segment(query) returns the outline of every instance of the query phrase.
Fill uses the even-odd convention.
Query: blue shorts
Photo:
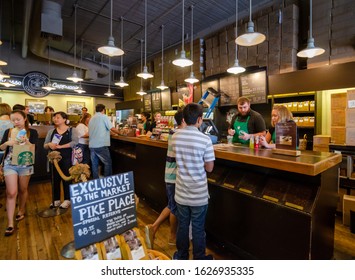
[[[34,173],[34,169],[33,165],[27,166],[8,165],[5,165],[4,168],[4,176],[10,175],[14,175],[23,176],[31,175]]]
[[[167,206],[168,208],[171,212],[173,214],[176,216],[177,207],[176,204],[174,197],[175,195],[175,184],[173,183],[166,183],[166,191],[168,199],[168,204]]]

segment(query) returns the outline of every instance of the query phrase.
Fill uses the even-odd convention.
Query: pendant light
[[[191,6],[191,36],[190,45],[191,61],[193,61],[193,10],[194,6],[192,4]],[[193,67],[191,64],[191,68],[190,77],[184,80],[186,82],[192,84],[199,82],[199,81],[195,76],[193,71]]]
[[[127,84],[124,80],[123,73],[123,56],[121,56],[121,72],[120,81],[115,83],[115,85],[120,86],[122,88],[126,86],[128,86],[128,82]],[[121,17],[121,48],[123,51],[123,17]]]
[[[8,78],[10,78],[10,76],[4,73],[3,72],[0,68],[0,80]]]
[[[236,38],[235,42],[239,45],[244,46],[252,46],[257,45],[265,41],[266,37],[264,34],[257,32],[254,31],[254,24],[252,20],[252,0],[250,0],[250,14],[249,21],[247,25],[247,29],[246,33]]]
[[[182,67],[191,66],[193,63],[193,61],[186,58],[186,55],[184,47],[184,0],[182,0],[182,48],[181,53],[179,58],[174,60],[172,63],[177,66]]]
[[[77,6],[75,3],[74,8],[75,8],[74,12],[75,11],[74,15],[75,15],[74,32],[74,70],[72,76],[67,77],[66,79],[71,81],[75,83],[76,83],[83,80],[81,77],[79,77],[76,71],[76,26],[77,10]]]
[[[50,76],[51,78],[50,71],[50,37],[48,37],[48,81],[47,85],[42,87],[42,89],[43,89],[49,92],[56,89],[53,87],[52,86]]]
[[[114,38],[112,34],[112,24],[113,4],[113,0],[111,0],[111,8],[110,27],[110,36],[109,36],[107,45],[103,46],[98,48],[98,51],[103,54],[110,56],[110,57],[115,56],[120,56],[124,54],[124,51],[121,49],[115,46],[114,42]]]
[[[145,0],[145,41],[144,39],[145,47],[145,63],[143,69],[144,70],[140,73],[136,75],[139,77],[145,79],[152,78],[153,76],[152,74],[148,72],[147,66],[146,64],[147,46],[147,0]]]
[[[236,44],[235,47],[235,62],[233,66],[227,69],[227,71],[228,73],[237,74],[244,72],[245,72],[246,69],[243,67],[239,66],[238,55],[238,44]],[[235,36],[237,39],[238,35],[238,0],[236,0],[236,21]]]
[[[143,95],[147,94],[143,89],[142,78],[140,79],[141,81],[140,90],[137,92],[135,93],[142,96]],[[141,69],[143,66],[143,40],[141,40]]]
[[[169,87],[165,85],[164,80],[164,66],[163,68],[164,62],[164,25],[161,26],[162,34],[162,56],[161,61],[162,65],[161,69],[162,67],[162,77],[161,84],[158,86],[156,87],[159,88],[160,90],[164,90],[168,88]]]
[[[82,88],[81,80],[79,83],[79,88],[74,90],[76,92],[80,94],[87,92]],[[82,65],[83,47],[83,38],[81,41],[81,52],[80,56],[81,58],[80,62],[81,62],[80,64]]]
[[[312,35],[312,0],[310,0],[310,13],[309,20],[310,18],[309,29],[309,36],[307,42],[307,47],[301,51],[300,50],[297,54],[298,57],[310,58],[314,58],[312,57],[317,56],[322,54],[326,51],[323,48],[315,47],[314,43],[314,39]]]
[[[111,57],[109,57],[109,80],[108,87],[108,91],[105,93],[103,94],[109,97],[113,96],[115,94],[111,92],[110,83],[111,85],[111,65],[110,60],[111,62]]]

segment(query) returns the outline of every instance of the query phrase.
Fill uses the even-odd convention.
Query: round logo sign
[[[33,97],[43,97],[48,95],[49,91],[42,89],[43,86],[47,85],[49,81],[48,76],[40,72],[29,72],[24,76],[23,81],[23,87],[26,93]]]

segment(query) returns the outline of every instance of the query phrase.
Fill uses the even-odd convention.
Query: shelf
[[[292,114],[313,114],[316,112],[312,111],[291,111]]]

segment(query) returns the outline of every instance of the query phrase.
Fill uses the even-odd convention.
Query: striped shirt
[[[208,204],[208,186],[206,172],[204,166],[205,162],[210,162],[215,160],[214,150],[210,138],[202,133],[194,126],[187,126],[186,128],[178,130],[172,137],[171,143],[172,149],[172,156],[175,157],[177,166],[176,184],[175,195],[175,201],[181,205],[192,206],[202,206]]]
[[[173,155],[171,143],[172,133],[168,135],[168,145],[166,161],[165,170],[165,182],[175,184],[176,178],[176,164],[175,157],[173,157]]]

